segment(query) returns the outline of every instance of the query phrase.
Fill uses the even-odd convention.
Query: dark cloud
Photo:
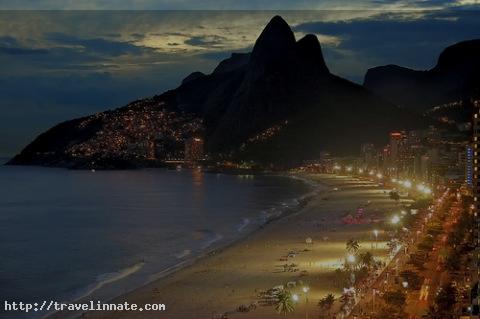
[[[22,55],[41,54],[45,54],[49,52],[48,50],[44,49],[32,49],[16,47],[0,47],[0,54],[15,55]]]
[[[167,0],[144,0],[140,1],[122,0],[95,0],[73,1],[35,0],[0,0],[0,9],[52,9],[56,10],[69,9],[138,10],[303,10],[326,9],[351,8],[364,8],[377,9],[379,4],[386,6],[390,5],[403,6],[407,8],[430,7],[439,7],[444,8],[459,5],[459,1],[433,0],[424,0],[420,1],[408,0],[358,0],[354,1],[348,0],[325,0],[321,1],[315,0],[246,0],[242,1],[234,0],[202,0],[204,1],[192,0],[175,1]]]
[[[25,55],[40,54],[44,54],[48,53],[48,50],[44,49],[34,48],[28,48],[20,46],[16,38],[9,36],[2,36],[4,37],[0,37],[0,54],[13,55]]]
[[[196,36],[184,41],[184,43],[190,45],[194,46],[209,47],[218,45],[222,44],[225,39],[226,38],[216,35],[212,36]]]
[[[107,56],[114,56],[112,57],[128,54],[142,54],[147,48],[140,47],[128,42],[116,41],[109,40],[101,38],[81,38],[71,35],[60,33],[50,33],[45,36],[45,39],[56,44],[63,45],[76,46],[80,47],[88,53],[92,53]]]

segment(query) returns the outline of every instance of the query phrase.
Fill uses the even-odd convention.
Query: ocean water
[[[313,187],[300,180],[277,176],[242,176],[207,173],[195,170],[173,171],[157,169],[128,171],[75,171],[53,168],[0,166],[0,300],[35,302],[46,300],[70,301],[79,299],[106,300],[160,277],[176,266],[192,262],[196,257],[244,236],[271,218],[298,205],[298,198],[312,191]],[[1,313],[0,318],[35,318],[44,314]]]

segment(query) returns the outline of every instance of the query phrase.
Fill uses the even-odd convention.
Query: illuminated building
[[[376,151],[374,145],[371,143],[366,143],[361,145],[361,151],[363,164],[364,168],[376,167],[378,164]]]
[[[477,288],[476,294],[472,294],[472,315],[478,316],[479,312],[479,292],[480,258],[480,241],[479,237],[480,231],[479,227],[480,225],[479,221],[480,205],[480,191],[479,168],[480,136],[480,102],[476,101],[474,104],[473,117],[473,139],[472,143],[473,147],[473,192],[474,202],[473,211],[475,218],[476,224],[474,228],[475,233],[475,237],[477,241],[474,261],[475,263],[474,268],[476,271],[473,278]]]
[[[466,146],[465,157],[465,183],[466,183],[468,187],[472,189],[473,185],[473,154],[474,154],[472,145],[468,145]]]
[[[389,170],[393,176],[398,176],[398,172],[404,168],[405,156],[405,134],[402,132],[390,132],[389,155]]]
[[[185,140],[185,161],[193,162],[194,161],[202,160],[204,157],[204,142],[202,138],[196,137],[191,137]]]

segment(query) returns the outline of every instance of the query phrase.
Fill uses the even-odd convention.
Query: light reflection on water
[[[73,299],[100,287],[93,295],[99,298],[108,298],[144,283],[156,273],[187,258],[191,258],[204,250],[226,243],[257,227],[262,221],[262,211],[306,193],[309,189],[302,181],[279,177],[258,176],[254,178],[238,178],[232,175],[202,173],[198,170],[171,171],[161,170],[117,171],[96,172],[30,167],[0,167],[0,296],[10,300],[34,301],[40,299]],[[111,283],[120,278],[125,279]]]

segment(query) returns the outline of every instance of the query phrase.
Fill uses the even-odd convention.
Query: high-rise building
[[[465,165],[465,182],[468,187],[473,190],[473,173],[474,167],[473,169],[474,159],[474,153],[472,145],[467,145],[465,151],[464,163]]]
[[[204,159],[204,142],[202,138],[196,137],[192,137],[185,140],[185,161],[193,162],[196,161]]]
[[[403,169],[405,157],[405,132],[390,132],[389,155],[389,170],[393,176],[398,175],[399,171]]]
[[[378,164],[377,156],[374,144],[370,143],[365,143],[361,145],[361,147],[362,163],[365,168],[376,167]]]
[[[473,111],[473,123],[472,127],[473,133],[473,138],[472,142],[473,148],[473,194],[474,202],[473,211],[476,224],[474,228],[476,241],[475,259],[474,257],[475,264],[473,269],[476,269],[473,280],[474,284],[476,284],[477,290],[472,301],[472,314],[478,316],[479,312],[479,303],[480,287],[479,283],[480,273],[480,237],[479,239],[480,229],[479,217],[480,211],[480,189],[479,166],[479,162],[480,158],[479,154],[480,150],[480,101],[475,101]]]

